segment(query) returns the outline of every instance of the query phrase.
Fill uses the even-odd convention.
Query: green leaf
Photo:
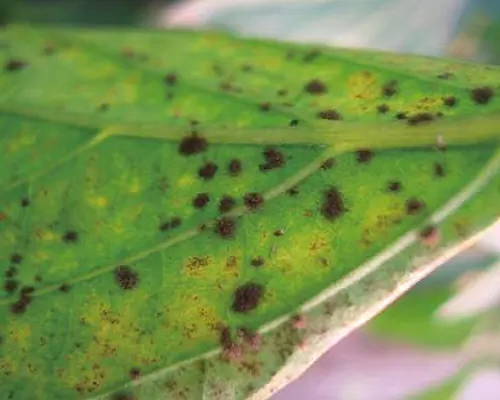
[[[11,26],[1,31],[0,168],[0,264],[7,290],[0,298],[0,394],[11,399],[91,399],[130,393],[145,398],[244,398],[257,389],[263,398],[301,372],[322,351],[381,310],[412,285],[473,240],[498,217],[500,178],[498,69],[442,60],[242,39],[210,32],[57,29]],[[430,248],[419,239],[421,228],[439,225],[440,245]],[[424,242],[435,241],[436,231],[431,232]]]

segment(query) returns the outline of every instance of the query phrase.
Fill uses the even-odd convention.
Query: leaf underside
[[[393,54],[319,48],[257,40],[244,40],[220,34],[179,31],[53,30],[13,26],[0,31],[0,130],[0,267],[5,289],[0,296],[0,399],[72,399],[127,395],[143,398],[244,398],[266,383],[319,325],[352,306],[351,320],[361,305],[369,304],[378,290],[389,290],[409,268],[409,254],[340,300],[301,306],[357,269],[405,234],[424,228],[431,218],[440,225],[441,245],[457,242],[492,223],[498,216],[500,181],[498,174],[499,68]],[[252,333],[278,318],[301,311],[319,324],[303,328],[296,318],[264,333],[260,352],[251,352],[245,344],[241,357],[229,362],[215,353],[223,336],[224,356],[234,356]],[[439,133],[445,132],[446,150],[434,146]],[[237,339],[237,328],[246,328],[246,338]],[[429,252],[419,244],[410,255]],[[392,130],[402,135],[384,141]],[[467,123],[477,119],[477,131]]]

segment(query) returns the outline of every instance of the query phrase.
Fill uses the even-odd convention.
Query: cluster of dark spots
[[[194,208],[201,209],[205,207],[209,202],[210,201],[210,197],[208,193],[198,193],[194,198],[192,202]]]
[[[321,119],[328,120],[342,120],[343,118],[339,112],[337,110],[333,109],[328,109],[318,112],[317,117]]]
[[[171,218],[171,219],[160,224],[159,229],[161,231],[165,231],[176,228],[180,226],[182,222],[181,218],[177,217],[176,217]]]
[[[14,314],[21,314],[25,312],[28,306],[32,301],[32,297],[30,296],[34,293],[34,288],[30,286],[26,286],[21,289],[19,299],[11,305],[11,312]]]
[[[176,84],[178,80],[178,78],[177,74],[173,73],[170,73],[165,76],[164,80],[167,85],[172,86]]]
[[[251,192],[244,195],[244,203],[247,208],[248,209],[252,211],[259,209],[264,203],[264,199],[262,195],[259,193],[255,192]]]
[[[444,166],[441,163],[437,162],[434,165],[434,175],[437,177],[443,177],[445,174]]]
[[[393,80],[392,80],[388,82],[382,87],[382,94],[386,97],[391,97],[395,95],[399,90],[397,81]]]
[[[437,78],[445,80],[448,80],[454,77],[454,74],[449,72],[445,72],[438,75],[437,74]]]
[[[22,262],[23,258],[19,253],[15,253],[13,254],[12,254],[10,259],[11,263],[16,264],[20,264]]]
[[[325,171],[330,169],[334,167],[335,165],[335,159],[331,157],[329,158],[323,162],[320,168]]]
[[[264,293],[264,287],[258,283],[249,282],[237,288],[234,293],[233,299],[232,310],[239,313],[245,313],[255,309],[258,305]]]
[[[184,155],[188,156],[189,155],[197,154],[205,151],[208,145],[206,139],[200,136],[196,133],[192,133],[191,135],[184,137],[181,141],[179,145],[179,152]]]
[[[290,121],[289,125],[292,127],[294,127],[298,125],[299,124],[299,120],[295,119],[294,119]]]
[[[479,87],[471,90],[471,97],[473,101],[477,104],[484,105],[488,103],[490,101],[494,94],[493,88],[486,86],[483,87]]]
[[[216,221],[215,227],[214,231],[220,236],[225,239],[229,239],[234,237],[236,226],[235,220],[234,218],[226,217],[222,217]]]
[[[347,211],[344,204],[341,193],[337,188],[333,187],[325,192],[323,202],[321,208],[321,212],[324,217],[328,220],[333,220],[339,217]]]
[[[358,163],[366,163],[370,162],[374,155],[373,151],[372,151],[368,149],[360,149],[356,151],[356,159]]]
[[[138,379],[141,375],[139,368],[134,367],[129,370],[129,374],[130,378],[134,380]]]
[[[21,59],[11,59],[6,62],[4,66],[4,70],[9,72],[18,71],[26,68],[30,65],[27,62]]]
[[[259,166],[261,171],[265,171],[283,167],[286,163],[286,159],[284,154],[280,151],[273,148],[267,148],[263,153],[265,159],[265,163]]]
[[[68,243],[74,243],[78,241],[78,233],[74,231],[69,231],[65,233],[62,238],[63,242]]]
[[[69,284],[65,283],[64,283],[60,285],[59,290],[64,293],[68,293],[70,291],[71,287]]]
[[[139,283],[139,278],[138,274],[129,267],[124,265],[116,267],[114,273],[115,279],[118,284],[122,289],[127,290],[133,289],[137,287]]]
[[[295,186],[287,190],[287,194],[291,196],[295,196],[299,194],[299,189]]]
[[[271,109],[271,103],[269,102],[263,102],[265,103],[261,103],[259,107],[261,111],[267,112],[268,111]]]
[[[433,121],[435,117],[434,115],[428,112],[422,112],[414,115],[408,118],[407,123],[409,125],[414,126],[418,125],[422,123]]]
[[[424,207],[425,209],[425,203],[415,198],[411,198],[406,201],[406,211],[408,215],[413,215],[418,214]]]
[[[304,90],[309,93],[312,94],[318,95],[319,94],[323,94],[327,92],[327,88],[325,84],[319,80],[318,79],[314,79],[310,81],[304,86]]]
[[[381,104],[377,106],[377,111],[382,114],[384,114],[390,111],[390,107],[386,104]]]
[[[22,198],[20,202],[21,207],[25,208],[29,206],[30,204],[30,200],[27,198]]]
[[[388,191],[393,192],[400,192],[402,188],[402,186],[401,182],[397,181],[389,181],[387,187]]]
[[[265,261],[263,257],[261,256],[260,256],[253,258],[251,261],[251,265],[255,267],[260,267],[264,265]]]
[[[403,120],[407,119],[407,112],[399,112],[394,116],[399,120]]]
[[[277,91],[277,95],[280,96],[286,96],[288,93],[289,92],[285,89],[281,89]]]
[[[284,234],[284,229],[277,229],[279,230],[275,230],[273,233],[274,236],[279,237],[283,236]]]
[[[4,284],[4,290],[8,293],[12,293],[16,291],[18,287],[18,282],[15,280],[11,279],[7,279]]]
[[[220,199],[219,206],[219,210],[221,213],[225,213],[231,211],[234,207],[236,203],[234,199],[230,196],[226,195]]]
[[[457,104],[457,100],[455,96],[448,96],[443,98],[443,104],[448,107],[452,107],[456,105]]]
[[[215,163],[211,162],[208,162],[198,170],[198,175],[199,177],[205,179],[203,180],[208,180],[212,179],[215,175],[218,169],[218,167]]]
[[[240,160],[238,159],[233,159],[231,160],[230,161],[228,167],[229,174],[232,176],[236,176],[240,174],[242,169],[242,164]]]

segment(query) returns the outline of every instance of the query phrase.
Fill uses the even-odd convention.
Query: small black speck
[[[423,113],[418,113],[410,117],[407,121],[408,125],[414,126],[423,123],[429,122],[434,120],[434,115],[430,113],[426,112],[421,112]]]
[[[299,124],[299,120],[295,119],[294,119],[292,120],[291,120],[289,125],[292,127],[294,127],[298,125]]]
[[[279,237],[283,236],[284,234],[284,229],[279,229],[273,232],[273,234],[274,236]]]
[[[222,238],[226,239],[230,239],[234,237],[236,227],[234,218],[227,217],[223,217],[223,218],[218,219],[215,225],[215,230],[214,228],[215,233],[219,234]]]
[[[5,281],[4,286],[5,291],[9,293],[12,293],[16,291],[18,287],[18,282],[14,280],[10,279],[9,279]]]
[[[455,96],[449,96],[444,98],[443,99],[443,104],[448,107],[452,107],[456,105],[457,104],[457,100]]]
[[[259,256],[251,260],[251,265],[255,267],[260,267],[264,265],[265,261],[263,257],[261,256]]]
[[[282,152],[277,150],[273,148],[267,148],[263,153],[266,163],[260,165],[260,170],[265,171],[273,169],[282,167],[286,164],[286,160],[285,156]]]
[[[266,112],[270,110],[271,108],[271,103],[267,102],[263,102],[265,103],[260,104],[260,110]]]
[[[434,164],[434,173],[436,177],[441,177],[445,176],[445,172],[444,168],[442,164],[437,162],[437,163]]]
[[[202,137],[195,133],[192,133],[191,135],[184,137],[181,141],[179,145],[179,152],[182,154],[187,156],[200,153],[206,150],[207,146],[207,142],[205,138]]]
[[[247,208],[248,209],[252,211],[259,209],[259,208],[263,206],[264,200],[263,196],[259,193],[255,192],[251,192],[244,195],[244,203]]]
[[[23,198],[20,203],[21,207],[25,208],[29,206],[30,204],[30,200],[27,198]]]
[[[221,213],[225,213],[231,211],[234,207],[236,203],[234,199],[230,196],[225,196],[221,197],[219,204],[219,210]]]
[[[341,120],[343,119],[341,115],[337,110],[332,109],[328,109],[326,110],[320,111],[317,115],[319,118],[327,120]]]
[[[178,80],[178,76],[174,73],[170,73],[166,75],[164,80],[167,85],[172,86],[176,84]]]
[[[390,107],[386,104],[380,104],[379,106],[378,104],[377,110],[379,113],[384,114],[390,111]]]
[[[10,59],[10,60],[6,62],[4,66],[4,70],[9,72],[18,71],[26,68],[30,65],[25,61],[20,59]]]
[[[125,290],[130,290],[136,288],[139,282],[139,278],[137,273],[127,266],[122,265],[116,268],[114,273],[116,281],[121,288]]]
[[[208,180],[212,179],[215,175],[218,169],[217,165],[215,163],[211,162],[207,162],[206,164],[199,169],[198,173],[199,177],[205,179],[203,180]]]
[[[390,192],[400,192],[402,188],[402,186],[401,182],[397,181],[392,181],[390,182],[389,182],[387,187]]]
[[[313,79],[306,84],[304,88],[305,91],[311,94],[313,94],[317,95],[326,93],[327,91],[326,85],[324,83],[317,79]]]
[[[358,163],[366,163],[370,162],[374,155],[373,151],[372,151],[368,149],[360,149],[356,151],[356,158]]]
[[[295,186],[287,190],[287,194],[291,196],[295,196],[299,194],[299,189]]]
[[[333,158],[329,158],[321,165],[321,169],[325,171],[330,169],[334,167],[335,165],[335,159]]]
[[[424,207],[425,209],[425,203],[415,198],[411,198],[407,200],[406,205],[406,210],[408,215],[413,215],[418,214]]]
[[[382,89],[382,92],[385,97],[391,97],[395,95],[399,90],[397,81],[393,80],[384,85]]]
[[[64,293],[65,293],[69,292],[71,288],[69,284],[65,283],[63,283],[59,288],[60,291]]]
[[[396,119],[401,120],[407,119],[408,117],[407,118],[407,113],[405,112],[399,112],[395,115]]]
[[[200,193],[196,195],[192,203],[195,208],[200,209],[204,208],[209,202],[210,200],[209,194],[207,193]]]
[[[131,368],[129,372],[129,375],[131,379],[135,380],[139,378],[141,374],[139,368],[134,368],[136,367],[132,368]]]
[[[63,237],[63,241],[66,243],[74,243],[78,241],[78,233],[74,231],[68,231]]]
[[[20,264],[22,262],[23,258],[19,253],[15,253],[11,255],[10,261],[14,264]]]
[[[242,164],[240,160],[238,159],[231,159],[228,166],[229,174],[232,176],[238,176],[241,172],[242,168]]]

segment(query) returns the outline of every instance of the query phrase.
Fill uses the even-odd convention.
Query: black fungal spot
[[[366,163],[370,162],[374,155],[373,151],[372,151],[368,149],[361,149],[356,151],[356,159],[358,163]]]
[[[297,187],[293,187],[288,190],[287,189],[287,194],[291,196],[295,196],[299,194],[299,189]]]
[[[207,193],[200,193],[196,195],[192,203],[194,208],[201,209],[203,208],[209,203],[210,199],[209,194]]]
[[[390,182],[389,182],[387,187],[390,192],[400,192],[402,188],[402,186],[401,182],[397,181],[392,181]]]
[[[437,75],[437,78],[444,80],[448,80],[453,78],[454,76],[454,74],[449,72],[447,72]]]
[[[114,394],[113,395],[111,399],[112,400],[137,400],[137,398],[131,394],[126,392],[119,392]]]
[[[234,218],[227,217],[223,217],[223,218],[218,219],[215,225],[215,233],[216,233],[220,236],[225,239],[229,239],[234,237],[236,226]]]
[[[324,197],[323,202],[321,208],[321,212],[324,217],[328,220],[334,220],[338,218],[347,211],[344,204],[341,193],[338,189],[334,187],[328,190],[324,193]]]
[[[139,278],[138,274],[129,267],[123,265],[116,268],[114,273],[115,279],[118,284],[122,289],[126,290],[130,290],[136,288],[139,282]]]
[[[202,137],[195,133],[192,133],[191,135],[184,137],[181,141],[179,145],[179,152],[182,154],[187,156],[204,152],[207,148],[207,143],[206,139]]]
[[[435,117],[434,116],[433,114],[426,112],[421,112],[423,113],[418,113],[410,117],[407,121],[408,125],[414,126],[418,125],[422,123],[433,121]]]
[[[256,267],[260,267],[264,265],[265,261],[263,257],[262,256],[258,256],[258,257],[252,259],[251,264],[252,266]]]
[[[131,368],[129,372],[129,375],[131,379],[135,380],[139,378],[141,374],[139,368],[133,367],[135,368]]]
[[[455,96],[449,96],[444,98],[443,99],[443,104],[448,107],[452,107],[456,105],[457,104],[457,100]]]
[[[219,206],[219,210],[221,213],[225,213],[231,211],[234,207],[236,203],[234,199],[230,196],[224,196],[220,199]]]
[[[228,167],[229,174],[232,176],[236,176],[240,174],[242,169],[242,164],[240,160],[238,159],[233,159],[231,160],[230,161]]]
[[[445,171],[443,166],[441,163],[437,162],[434,165],[434,175],[437,177],[442,177],[445,175]]]
[[[263,196],[259,193],[255,192],[253,192],[245,194],[244,199],[244,203],[247,208],[248,209],[252,211],[256,210],[262,206],[264,202],[264,200]]]
[[[329,120],[341,120],[343,119],[341,115],[337,110],[333,109],[328,109],[326,110],[325,110],[318,112],[317,116],[322,119]]]
[[[482,105],[488,104],[494,94],[493,88],[486,86],[482,87],[479,87],[471,90],[471,97],[473,101],[477,104]]]
[[[30,295],[35,291],[34,287],[30,286],[23,286],[21,290],[21,296],[26,296]]]
[[[267,102],[263,102],[265,103],[260,104],[260,110],[266,112],[270,110],[271,108],[271,103]]]
[[[399,112],[394,116],[399,120],[403,120],[407,119],[407,113],[405,112]]]
[[[172,86],[176,84],[178,80],[178,78],[177,74],[173,73],[170,73],[165,76],[164,80],[167,85]]]
[[[319,94],[323,94],[327,92],[327,88],[325,84],[319,80],[318,79],[314,79],[310,81],[305,85],[304,90],[309,93],[312,94],[318,95]]]
[[[408,215],[415,215],[419,213],[424,207],[425,209],[425,203],[415,198],[411,198],[406,201],[406,211]]]
[[[69,231],[63,236],[62,240],[66,243],[74,243],[78,241],[78,233],[74,231]]]
[[[17,270],[14,266],[10,266],[5,273],[5,277],[10,278],[14,276],[17,272]]]
[[[390,107],[386,104],[381,104],[377,106],[377,111],[382,114],[384,114],[390,111]]]
[[[399,90],[397,81],[393,80],[390,80],[392,81],[386,83],[382,88],[382,94],[386,97],[391,97],[395,95]]]
[[[60,291],[64,293],[66,293],[70,291],[71,287],[69,284],[65,283],[63,283],[59,288]]]
[[[273,234],[274,236],[279,237],[283,236],[284,234],[284,229],[279,229],[273,232]]]
[[[207,162],[204,166],[199,169],[198,173],[199,177],[205,179],[203,180],[208,180],[212,179],[215,175],[218,169],[217,165],[215,163],[211,162]]]
[[[10,279],[9,279],[5,281],[4,286],[4,290],[9,293],[12,293],[16,291],[18,287],[18,282],[14,280]]]
[[[234,312],[242,313],[246,313],[255,309],[258,305],[264,293],[264,288],[262,285],[250,282],[237,288],[234,294],[234,298],[232,308]]]
[[[333,158],[329,158],[324,162],[323,163],[320,168],[325,171],[330,169],[334,167],[335,165],[335,159]]]
[[[25,61],[20,59],[10,59],[5,63],[4,68],[5,71],[12,72],[21,70],[26,68],[30,65]]]
[[[30,295],[34,292],[34,288],[32,287],[23,287],[21,290],[19,299],[11,305],[11,312],[14,314],[21,314],[25,312],[27,308],[27,307],[30,303],[31,305],[32,299]]]
[[[20,264],[22,262],[23,258],[19,253],[15,253],[11,255],[10,261],[14,264]]]
[[[283,167],[286,163],[285,155],[281,152],[273,148],[267,148],[263,153],[266,163],[260,165],[260,170],[265,171],[277,168]]]
[[[21,207],[25,208],[29,206],[30,204],[30,200],[28,198],[24,198],[22,199],[21,199],[20,203]]]
[[[289,125],[292,127],[294,127],[298,125],[299,124],[299,120],[295,119],[294,119],[292,120],[291,120]]]

